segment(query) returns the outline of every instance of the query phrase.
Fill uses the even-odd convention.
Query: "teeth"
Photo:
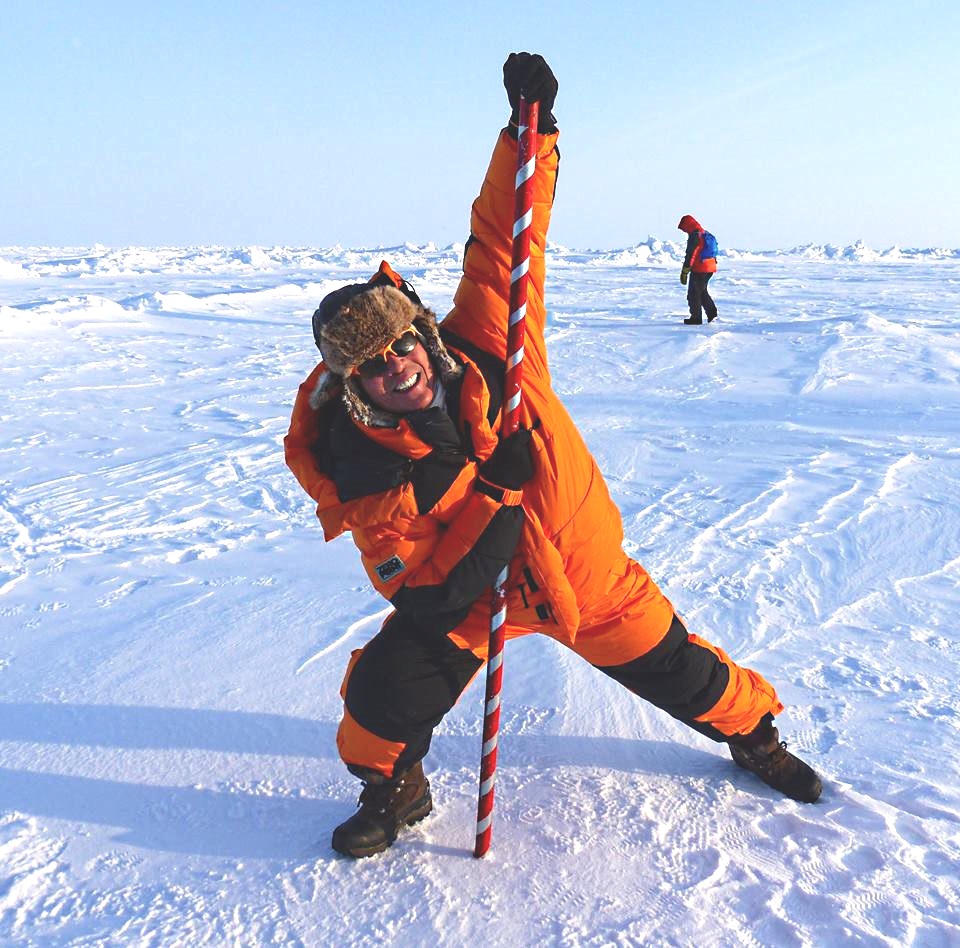
[[[419,373],[416,373],[407,380],[395,387],[395,392],[402,393],[413,387],[419,378]]]

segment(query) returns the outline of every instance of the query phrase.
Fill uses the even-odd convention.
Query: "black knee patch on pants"
[[[423,628],[402,613],[396,613],[368,644],[351,672],[347,685],[345,702],[347,710],[356,722],[381,738],[406,745],[395,765],[396,773],[402,773],[425,756],[429,748],[433,730],[456,702],[466,686],[483,663],[472,652],[458,647],[447,637]]]
[[[675,615],[664,639],[648,653],[623,665],[603,667],[596,666],[603,672],[633,692],[692,728],[718,742],[726,741],[727,737],[712,726],[693,720],[711,709],[724,693],[729,682],[729,670],[712,651],[701,645],[689,641],[686,628]]]

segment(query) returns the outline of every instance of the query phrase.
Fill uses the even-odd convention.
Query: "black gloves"
[[[533,461],[530,450],[531,430],[521,427],[515,433],[500,441],[489,459],[478,466],[478,473],[481,479],[496,487],[512,490],[520,490],[526,482],[530,480],[534,474]]]
[[[552,109],[558,89],[558,82],[549,66],[541,55],[520,52],[510,54],[503,65],[503,80],[511,107],[515,109],[519,107],[521,93],[525,95],[529,101],[539,101],[548,112]]]
[[[511,120],[515,129],[519,116],[519,102],[521,93],[530,101],[540,102],[539,110],[538,131],[541,135],[557,131],[556,121],[552,111],[558,88],[558,82],[549,66],[541,55],[523,52],[509,54],[503,66],[503,81],[513,113]]]

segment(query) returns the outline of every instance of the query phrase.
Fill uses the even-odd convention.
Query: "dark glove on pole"
[[[525,52],[517,52],[509,55],[503,66],[503,81],[512,110],[511,129],[514,134],[519,121],[519,102],[522,93],[528,101],[535,101],[540,103],[538,127],[537,131],[541,134],[549,134],[557,131],[556,120],[552,113],[552,109],[558,90],[558,81],[542,55]]]
[[[533,460],[530,449],[531,431],[525,428],[521,428],[506,438],[501,440],[489,458],[478,466],[478,474],[485,481],[497,487],[509,490],[519,490],[533,477],[534,471]]]

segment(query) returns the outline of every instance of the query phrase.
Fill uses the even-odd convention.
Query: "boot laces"
[[[763,769],[770,771],[778,769],[788,763],[791,756],[787,749],[787,741],[781,740],[769,752],[755,751],[752,755],[754,758]]]
[[[398,781],[380,784],[364,783],[358,799],[358,806],[362,807],[367,806],[374,808],[380,814],[386,813],[394,796],[403,788],[403,779]]]

